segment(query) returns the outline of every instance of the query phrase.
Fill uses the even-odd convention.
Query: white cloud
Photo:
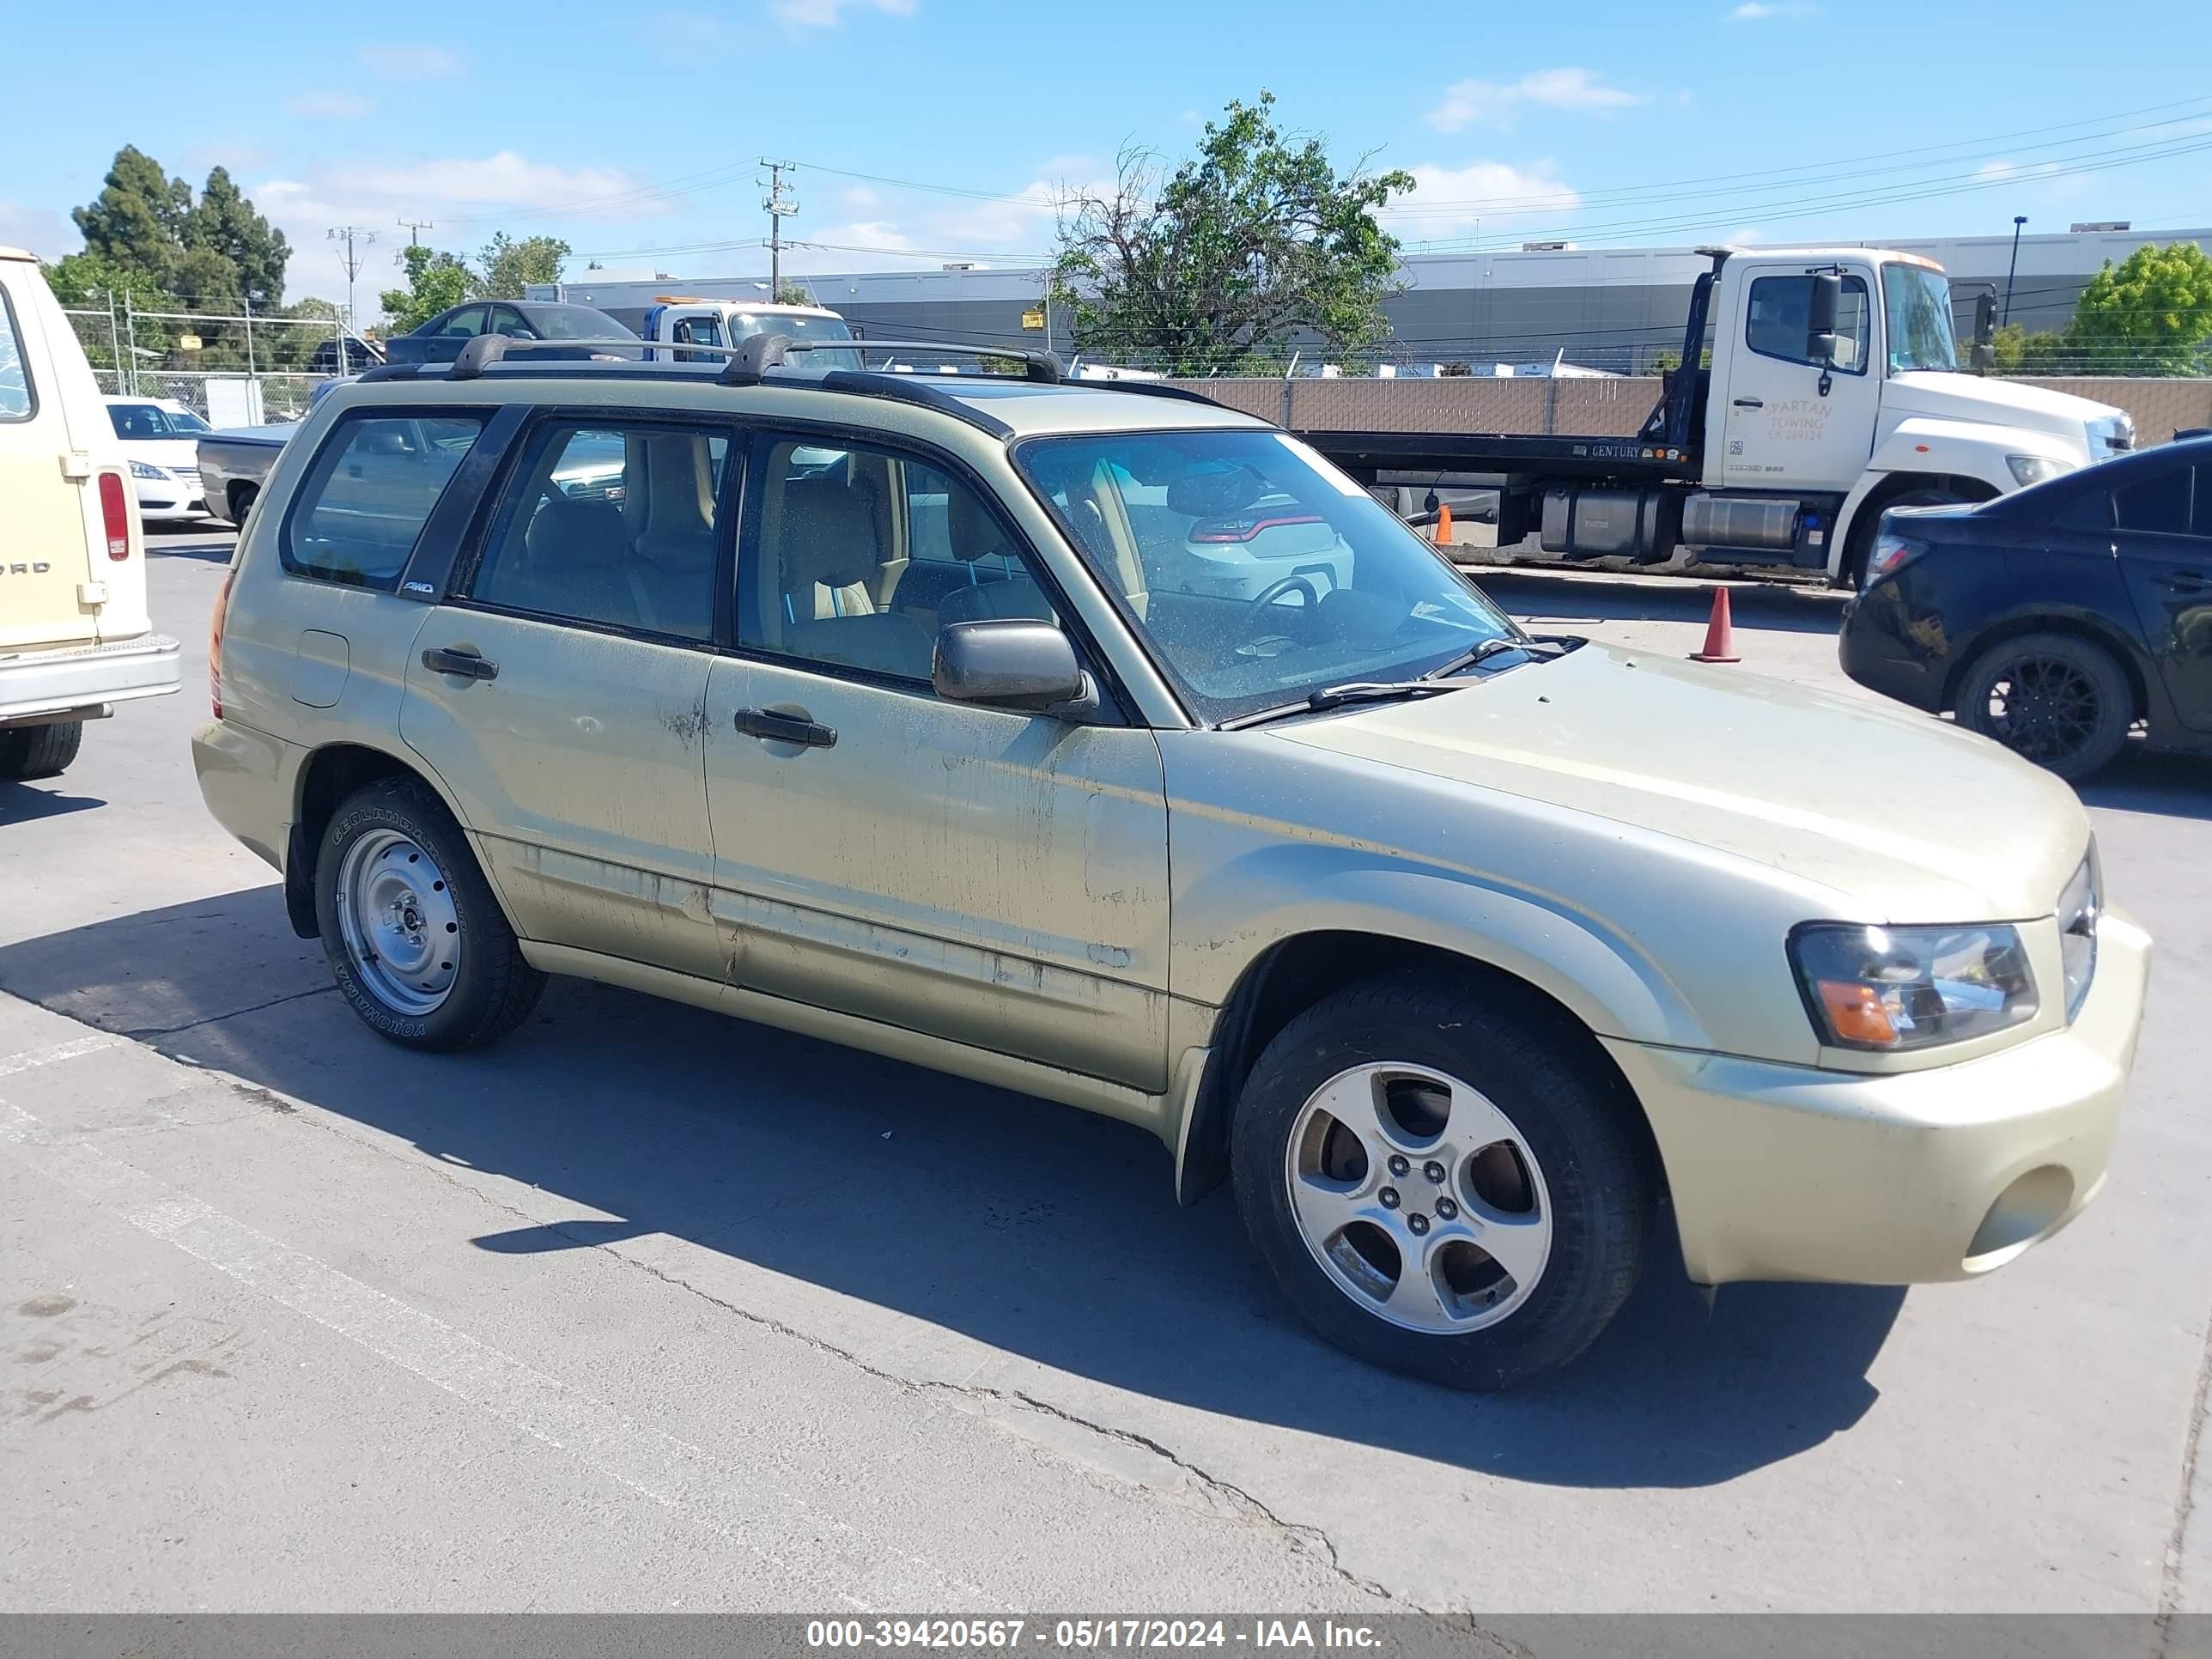
[[[861,9],[902,16],[912,15],[917,9],[918,0],[771,0],[770,9],[773,15],[792,29],[842,27],[846,11]]]
[[[294,114],[313,119],[351,119],[367,116],[375,109],[374,102],[365,97],[349,94],[309,94],[294,96],[287,100],[287,106]]]
[[[1821,8],[1808,0],[1746,0],[1726,14],[1726,21],[1742,22],[1758,21],[1780,18],[1802,18],[1819,15]]]
[[[1508,223],[1527,223],[1532,217],[1547,227],[1560,215],[1575,211],[1581,204],[1580,194],[1559,179],[1547,160],[1524,168],[1504,162],[1480,161],[1455,167],[1425,163],[1410,167],[1416,188],[1379,215],[1386,228],[1408,245],[1461,236],[1486,220],[1504,233]]]
[[[456,78],[464,72],[464,62],[453,52],[434,46],[364,46],[356,48],[356,57],[373,72],[397,80],[428,80]]]
[[[1648,101],[1644,95],[1607,84],[1594,71],[1581,67],[1564,67],[1532,72],[1510,83],[1470,78],[1450,86],[1427,117],[1429,125],[1449,133],[1481,124],[1510,126],[1522,110],[1531,108],[1609,113]]]

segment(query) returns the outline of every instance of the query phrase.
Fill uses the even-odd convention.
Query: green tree
[[[496,233],[480,252],[476,291],[479,297],[513,299],[525,298],[527,285],[558,283],[565,258],[572,250],[566,241],[546,234],[512,240],[504,231]]]
[[[286,238],[266,220],[237,187],[224,167],[212,168],[198,202],[184,217],[179,234],[187,259],[194,254],[212,255],[231,271],[227,291],[244,295],[258,308],[273,309],[282,303],[285,272],[291,250]]]
[[[392,333],[407,332],[442,311],[463,302],[472,295],[477,280],[463,262],[453,254],[417,245],[406,248],[395,258],[406,274],[406,287],[381,291],[378,300]]]
[[[814,306],[816,301],[812,293],[801,284],[787,282],[775,291],[774,303],[792,306]]]
[[[2082,292],[2066,337],[2069,351],[2085,373],[2191,375],[2208,372],[2207,345],[2212,343],[2212,261],[2195,242],[2179,242],[2164,247],[2146,243],[2117,267],[2108,261]]]
[[[1235,100],[1204,130],[1198,154],[1167,175],[1152,151],[1125,149],[1109,193],[1079,195],[1063,205],[1052,281],[1055,299],[1073,310],[1077,343],[1088,354],[1164,365],[1186,375],[1229,369],[1255,356],[1282,356],[1299,333],[1317,334],[1340,357],[1388,334],[1382,302],[1398,289],[1396,240],[1379,228],[1374,214],[1414,183],[1406,172],[1337,173],[1319,137],[1286,137],[1275,125],[1273,94],[1263,90],[1253,105]]]
[[[2008,325],[1996,330],[1992,341],[1996,369],[2002,374],[2049,375],[2064,374],[2071,359],[2064,335],[2051,331],[2029,332],[2023,325]]]
[[[167,176],[157,162],[134,146],[127,145],[118,152],[96,199],[73,210],[71,218],[86,241],[86,251],[111,262],[115,267],[142,272],[164,288],[171,287],[184,246],[183,230],[192,207],[191,189],[182,179]]]
[[[117,321],[112,333],[105,319],[72,318],[92,367],[99,370],[117,368],[118,348],[127,356],[124,320],[129,311],[173,312],[179,308],[177,301],[149,273],[88,248],[42,267],[48,283],[61,306],[74,310],[104,312],[112,304]],[[144,319],[136,323],[136,343],[143,349],[166,353],[172,346],[167,323]]]

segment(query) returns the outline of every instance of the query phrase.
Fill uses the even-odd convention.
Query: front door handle
[[[432,647],[422,652],[421,660],[425,667],[437,672],[454,675],[471,679],[489,681],[496,678],[497,664],[472,651]]]
[[[1734,406],[1740,409],[1763,409],[1763,399],[1758,398],[1741,397],[1733,399]]]
[[[805,747],[828,748],[835,746],[838,736],[832,727],[813,720],[805,714],[789,714],[761,708],[744,708],[736,711],[734,720],[737,732],[763,741],[784,743]]]

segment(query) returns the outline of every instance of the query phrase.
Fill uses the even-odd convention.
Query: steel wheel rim
[[[1990,733],[2022,757],[2046,765],[2066,761],[2083,751],[2093,740],[2102,714],[2102,696],[2094,681],[2072,662],[2056,656],[2027,655],[2010,663],[1991,681],[1985,702]]]
[[[421,1018],[435,1012],[449,997],[460,965],[463,943],[458,914],[447,876],[426,850],[398,831],[380,828],[356,838],[344,854],[337,881],[337,915],[343,946],[357,976],[380,1001],[400,1014]]]
[[[1352,1066],[1322,1085],[1299,1109],[1285,1148],[1285,1181],[1291,1216],[1306,1248],[1337,1289],[1365,1311],[1401,1328],[1428,1334],[1461,1334],[1492,1327],[1516,1313],[1540,1284],[1553,1248],[1552,1207],[1539,1161],[1523,1133],[1490,1098],[1459,1078],[1418,1065],[1388,1062]]]

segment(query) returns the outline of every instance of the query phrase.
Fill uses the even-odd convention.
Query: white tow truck
[[[1660,403],[1636,436],[1311,430],[1298,434],[1359,479],[1375,485],[1486,487],[1497,490],[1498,546],[1510,547],[1536,533],[1545,551],[1569,561],[1617,556],[1654,565],[1687,550],[1705,562],[1822,568],[1837,585],[1856,585],[1882,512],[1889,507],[1986,500],[2133,447],[2133,423],[2125,411],[2087,399],[1961,369],[1949,283],[1939,265],[1909,252],[1852,248],[1698,250],[1713,262],[1693,288],[1680,368],[1668,375]],[[1994,305],[1987,295],[1977,300],[1972,362],[1985,363]]]

